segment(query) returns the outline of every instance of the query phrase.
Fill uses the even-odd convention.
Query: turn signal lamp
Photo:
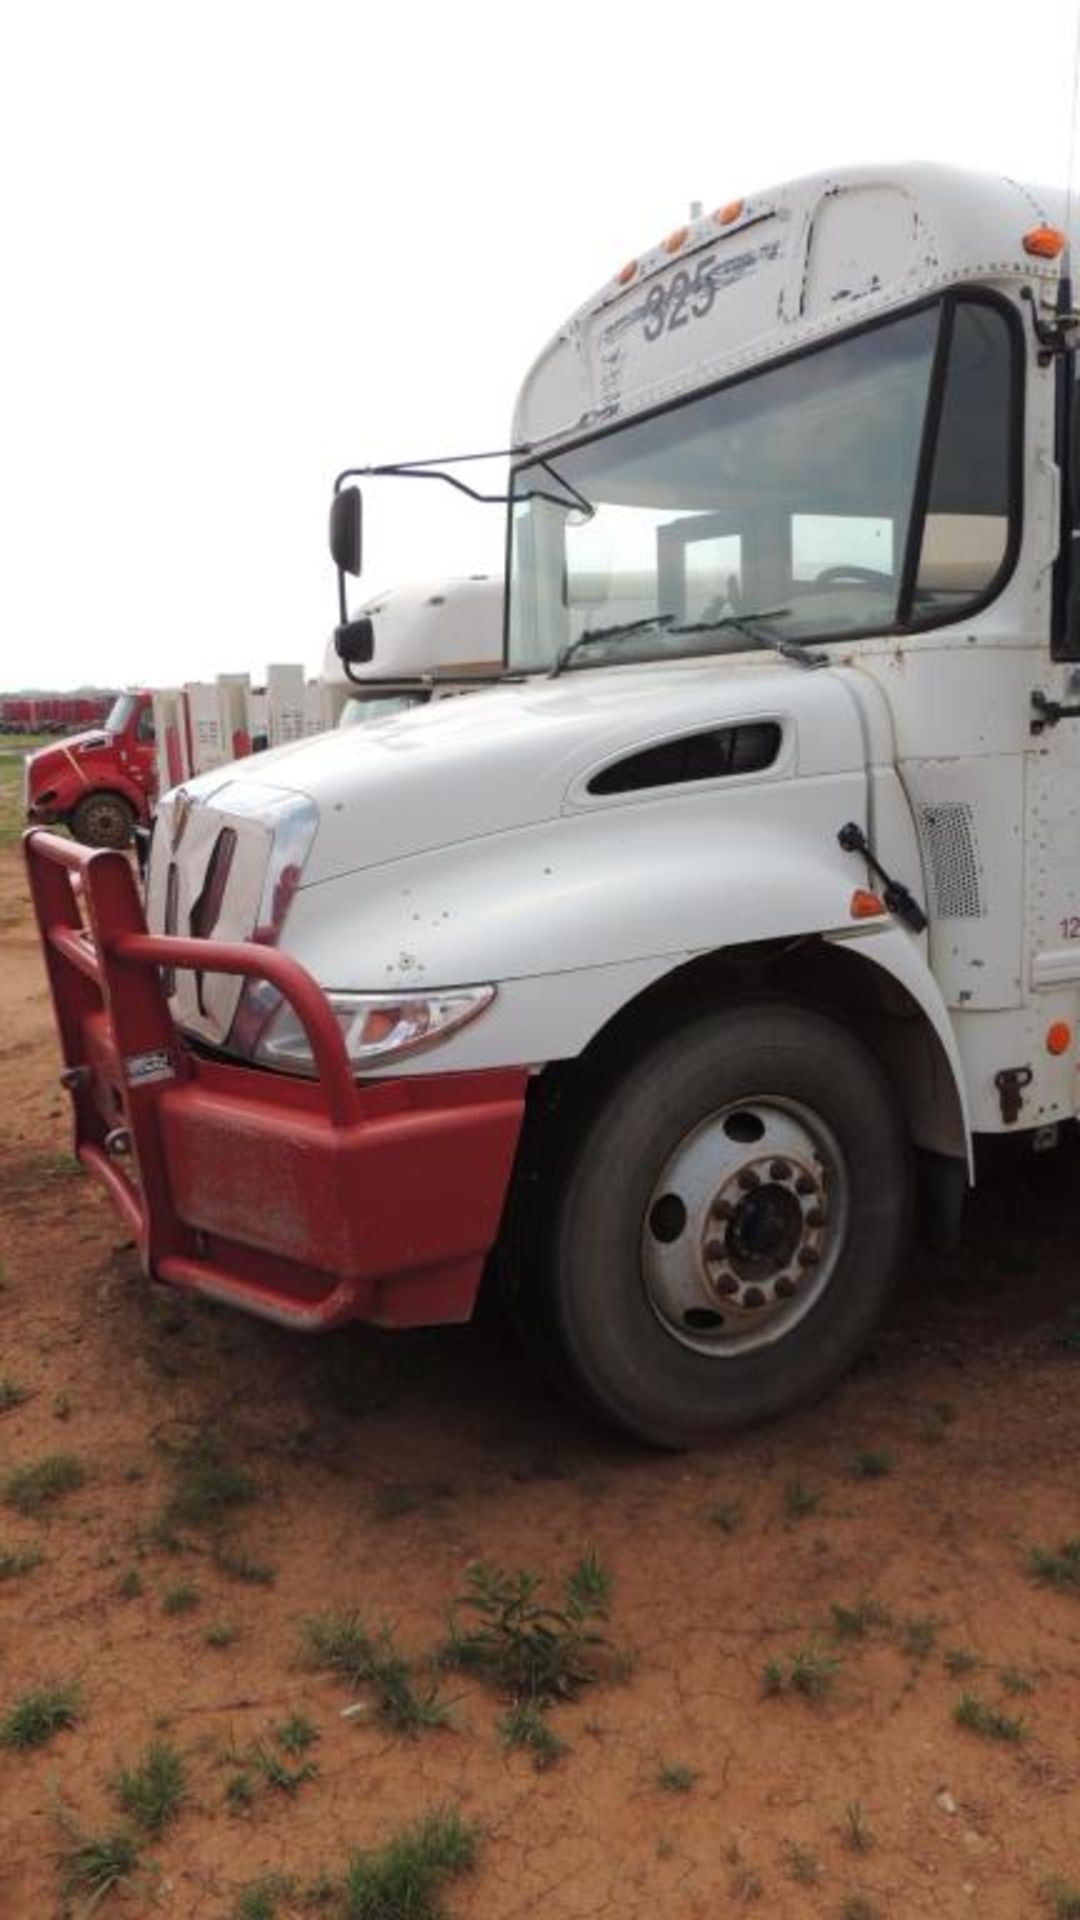
[[[1060,1056],[1067,1051],[1071,1043],[1072,1035],[1070,1025],[1064,1021],[1056,1021],[1049,1026],[1045,1038],[1046,1049],[1052,1056]]]
[[[852,892],[849,904],[849,912],[852,919],[860,920],[885,915],[887,910],[881,898],[869,889],[857,888]]]
[[[1039,225],[1024,234],[1022,242],[1025,251],[1030,255],[1047,259],[1056,259],[1062,252],[1066,244],[1066,236],[1063,231],[1049,226]]]

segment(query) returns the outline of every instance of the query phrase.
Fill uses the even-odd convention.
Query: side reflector
[[[731,224],[739,218],[744,208],[744,202],[740,200],[733,200],[715,210],[712,216],[714,222],[720,226],[726,226]]]
[[[1047,226],[1039,226],[1028,231],[1023,237],[1022,243],[1025,251],[1030,255],[1048,259],[1055,259],[1060,255],[1066,244],[1066,236],[1063,231]]]
[[[663,243],[664,249],[671,254],[678,252],[685,245],[689,232],[688,227],[683,226],[667,236]]]
[[[859,920],[886,915],[887,910],[881,898],[870,890],[859,888],[852,892],[849,904],[849,914],[854,919]]]
[[[1063,1055],[1069,1048],[1072,1040],[1072,1033],[1069,1024],[1064,1021],[1058,1021],[1050,1024],[1045,1037],[1045,1043],[1048,1053],[1055,1056]]]

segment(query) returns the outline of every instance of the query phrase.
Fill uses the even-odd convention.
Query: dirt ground
[[[1080,1560],[1058,1562],[1074,1583],[1039,1583],[1029,1556],[1080,1537],[1080,1290],[1075,1269],[1080,1149],[992,1162],[958,1254],[918,1254],[893,1319],[856,1373],[817,1409],[685,1456],[657,1456],[618,1442],[551,1397],[492,1314],[468,1330],[378,1338],[361,1330],[309,1340],[148,1287],[107,1201],[69,1159],[66,1105],[17,849],[0,851],[0,1407],[0,1482],[51,1455],[71,1456],[86,1478],[34,1516],[0,1504],[0,1720],[33,1687],[76,1684],[81,1717],[38,1748],[0,1747],[0,1916],[29,1920],[62,1912],[61,1854],[118,1826],[115,1775],[163,1740],[183,1755],[188,1793],[178,1816],[97,1911],[205,1920],[307,1913],[305,1888],[430,1810],[456,1808],[477,1831],[476,1863],[441,1894],[454,1920],[772,1917],[965,1916],[994,1920],[1079,1912],[1080,1726]],[[446,1633],[448,1609],[477,1561],[543,1576],[554,1602],[569,1569],[590,1550],[612,1577],[607,1654],[596,1682],[546,1715],[567,1750],[545,1771],[499,1737],[507,1702],[472,1673],[439,1675],[451,1722],[409,1738],[381,1724],[368,1697],[302,1663],[303,1623],[330,1610],[356,1610],[420,1666]],[[167,1519],[179,1465],[205,1434],[254,1489],[214,1526]],[[252,1760],[296,1714],[318,1735],[288,1784]],[[953,1718],[964,1695],[976,1702],[974,1728]]]

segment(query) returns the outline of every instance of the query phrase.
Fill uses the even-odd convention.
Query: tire
[[[88,846],[121,849],[131,844],[135,816],[131,805],[119,795],[107,792],[90,792],[74,808],[70,821],[71,831],[75,839]]]
[[[676,1448],[781,1412],[825,1392],[850,1365],[884,1314],[908,1239],[911,1195],[910,1149],[893,1093],[874,1056],[840,1023],[787,1000],[746,1004],[698,1019],[658,1045],[611,1086],[581,1140],[557,1205],[548,1275],[550,1316],[573,1384],[608,1422],[647,1442]]]

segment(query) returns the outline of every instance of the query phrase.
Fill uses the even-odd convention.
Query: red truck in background
[[[67,733],[79,728],[101,727],[116,697],[114,692],[100,694],[0,695],[0,735]]]
[[[153,697],[146,689],[119,694],[100,728],[75,734],[32,752],[26,760],[26,813],[33,824],[66,825],[76,839],[90,846],[120,848],[129,845],[135,824],[148,824],[157,786]]]

